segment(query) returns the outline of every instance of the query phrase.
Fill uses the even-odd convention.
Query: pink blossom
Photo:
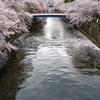
[[[94,18],[94,14],[97,13],[97,14],[100,13],[100,2],[89,0],[84,0],[74,1],[70,3],[64,3],[60,0],[54,5],[58,8],[58,9],[63,10],[65,11],[67,18],[70,18],[70,22],[74,24],[77,24],[82,23],[86,21],[90,21]]]
[[[15,49],[15,47],[11,45],[9,44],[11,43],[6,43],[5,39],[7,38],[5,37],[9,37],[9,39],[11,35],[17,34],[23,32],[21,31],[25,32],[28,32],[28,26],[31,24],[32,20],[32,15],[31,17],[30,13],[25,12],[23,9],[23,7],[24,7],[26,3],[30,5],[30,7],[34,7],[38,9],[39,10],[43,11],[47,9],[48,6],[44,0],[0,0],[0,50],[6,47],[7,47],[10,52],[10,48]]]

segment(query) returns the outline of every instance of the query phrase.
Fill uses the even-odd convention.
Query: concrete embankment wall
[[[99,26],[95,23],[91,23],[93,22],[89,23],[83,24],[81,26],[75,25],[76,28],[82,33],[90,40],[97,46],[100,48],[100,33],[98,32],[98,28]],[[69,22],[69,20],[67,18],[63,18],[63,20]]]
[[[87,24],[83,24],[80,26],[76,26],[79,31],[80,31],[88,38],[96,45],[100,48],[100,33],[98,31],[98,25],[95,23],[89,23]]]
[[[10,60],[10,59],[14,52],[14,51],[13,49],[10,53],[5,47],[3,50],[2,48],[2,53],[0,55],[0,69],[5,65],[8,60]],[[14,34],[16,35],[11,36],[11,38],[7,38],[6,41],[9,41],[7,42],[11,43],[22,34],[20,33],[18,34]]]

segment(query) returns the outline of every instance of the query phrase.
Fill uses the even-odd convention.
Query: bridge
[[[66,15],[64,11],[61,11],[55,7],[48,7],[48,10],[43,12],[39,11],[32,11],[31,13],[32,17],[66,17]]]
[[[66,14],[62,13],[37,13],[35,14],[31,14],[33,18],[34,17],[66,17]]]

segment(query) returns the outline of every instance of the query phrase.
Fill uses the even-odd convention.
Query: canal
[[[12,57],[12,58],[5,67],[6,69],[2,70],[1,74],[0,75],[0,100],[100,100],[100,68],[99,64],[100,58],[100,51],[95,45],[72,26],[68,23],[64,22],[61,18],[47,18],[41,23],[34,26],[33,27],[31,33],[26,36],[24,36],[24,38],[22,42],[20,40],[20,47],[15,56]],[[20,38],[23,37],[22,35]]]

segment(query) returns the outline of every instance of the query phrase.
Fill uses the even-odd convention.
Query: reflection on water
[[[54,18],[54,19],[49,18],[47,19],[47,23],[44,27],[45,35],[46,38],[50,39],[54,39],[61,38],[64,32],[64,28],[61,22],[57,20],[59,19],[58,18]],[[56,27],[55,28],[55,26],[56,26]]]
[[[100,77],[99,62],[98,64],[99,58],[99,49],[94,45],[92,43],[69,24],[64,22],[58,18],[47,18],[45,24],[41,24],[34,26],[33,31],[21,42],[22,48],[19,49],[15,57],[14,56],[10,62],[6,65],[8,68],[1,71],[4,71],[4,73],[0,75],[0,91],[2,91],[0,94],[0,100],[99,100],[100,98]]]

